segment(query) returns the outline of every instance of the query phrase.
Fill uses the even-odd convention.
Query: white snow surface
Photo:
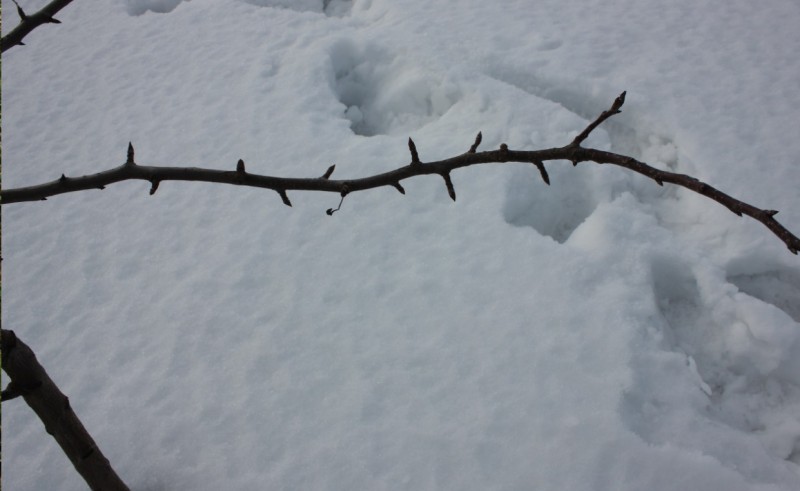
[[[164,182],[152,197],[147,182],[131,181],[32,203],[3,205],[2,323],[30,345],[120,475],[135,490],[800,490],[800,261],[767,228],[704,197],[612,166],[549,162],[549,188],[531,164],[487,164],[454,170],[455,204],[437,175],[404,180],[405,197],[391,187],[350,194],[332,218],[324,213],[340,201],[334,193],[289,192],[290,209],[274,191],[203,183]],[[780,210],[779,221],[800,233],[800,56],[800,3],[790,0],[671,1],[375,0],[99,0],[74,2],[57,15],[62,24],[41,26],[3,56],[3,188],[12,188],[105,170],[122,163],[130,140],[140,164],[231,169],[243,158],[249,172],[286,177],[316,177],[335,162],[334,178],[358,178],[408,164],[407,137],[412,136],[424,162],[461,154],[482,130],[484,148],[534,149],[565,145],[626,89],[624,110],[595,130],[585,145],[630,154],[660,168],[691,175],[757,207]],[[82,490],[86,485],[28,406],[18,399],[2,404],[3,488],[10,490]],[[2,0],[5,33],[18,22],[13,2]],[[48,1],[18,0],[29,14]]]

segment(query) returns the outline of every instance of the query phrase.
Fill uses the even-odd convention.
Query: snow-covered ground
[[[136,490],[800,490],[800,260],[763,226],[693,193],[610,166],[551,162],[549,188],[530,164],[475,165],[452,173],[459,201],[452,203],[439,176],[404,180],[405,197],[389,187],[351,194],[332,218],[324,213],[340,201],[334,193],[290,192],[291,209],[272,191],[202,183],[164,182],[153,197],[146,182],[127,182],[38,202],[3,205],[3,324],[31,346],[124,480]],[[413,136],[423,162],[461,154],[482,130],[483,148],[533,149],[564,145],[626,89],[624,110],[596,130],[585,145],[633,155],[658,167],[690,174],[756,206],[780,210],[779,221],[800,233],[800,29],[800,4],[793,0],[670,1],[378,0],[76,0],[57,16],[63,24],[42,26],[3,56],[3,188],[102,171],[122,163],[131,140],[139,163],[233,169],[241,157],[251,173],[314,178],[336,163],[336,178],[362,177],[408,164],[407,137]],[[10,490],[80,490],[86,486],[30,409],[19,399],[3,404],[3,488]],[[18,24],[14,3],[2,0],[5,33]],[[29,14],[48,0],[18,0]]]

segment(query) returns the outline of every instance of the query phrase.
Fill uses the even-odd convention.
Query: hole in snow
[[[461,96],[457,87],[440,76],[428,72],[415,63],[372,46],[363,50],[347,40],[335,45],[331,51],[331,61],[334,74],[334,90],[338,99],[344,106],[342,116],[350,121],[351,130],[356,134],[364,136],[407,134],[436,120],[448,111]]]
[[[739,290],[751,296],[770,304],[782,310],[796,322],[800,323],[800,272],[787,269],[785,270],[777,270],[756,274],[743,274],[728,276],[727,280],[737,286]]]
[[[324,13],[329,16],[342,17],[349,14],[352,7],[352,1],[348,0],[240,0],[249,4],[263,7],[267,7],[288,9],[300,12],[304,12],[308,11]]]
[[[796,376],[798,364],[794,363],[800,342],[791,327],[774,318],[768,322],[763,312],[731,292],[727,282],[712,275],[700,277],[690,264],[676,256],[659,256],[651,262],[653,296],[663,322],[655,322],[655,327],[660,334],[661,344],[649,350],[639,348],[632,362],[634,372],[641,375],[622,399],[621,412],[626,424],[646,441],[660,444],[666,442],[697,449],[718,459],[722,464],[745,473],[754,473],[759,466],[782,465],[783,461],[800,463],[800,419],[796,410],[800,405],[800,391]],[[775,274],[768,274],[767,289],[774,287]],[[665,383],[652,383],[660,377]]]
[[[515,167],[508,185],[502,212],[506,222],[516,226],[530,226],[541,234],[548,236],[563,244],[571,235],[595,210],[599,201],[593,192],[593,187],[588,181],[591,170],[580,165],[576,168],[566,162],[557,162],[548,167],[551,185],[547,186],[543,183],[538,170],[532,164],[529,168],[523,166]]]
[[[128,14],[134,16],[138,16],[147,12],[148,10],[157,13],[168,13],[175,9],[183,0],[124,0],[125,7]]]

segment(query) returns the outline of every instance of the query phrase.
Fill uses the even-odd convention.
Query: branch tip
[[[626,93],[626,91],[623,91],[615,100],[613,104],[612,103],[611,111],[616,114],[617,113],[621,112],[620,109],[623,105],[625,101]]]
[[[408,141],[408,145],[411,155],[412,161],[411,159],[411,164],[419,164],[421,163],[415,144],[411,138],[409,137]]]
[[[321,178],[324,179],[329,179],[335,169],[335,163],[328,168]]]

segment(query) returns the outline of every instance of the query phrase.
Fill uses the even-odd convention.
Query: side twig
[[[47,432],[52,435],[92,490],[129,491],[128,487],[120,479],[70,406],[69,400],[58,388],[40,364],[30,347],[20,340],[13,331],[2,329],[0,333],[0,347],[2,351],[2,368],[8,375],[10,379],[9,387],[3,391],[3,400],[5,401],[21,396],[43,422]]]
[[[480,132],[466,153],[438,161],[422,162],[414,142],[408,139],[411,161],[408,165],[383,173],[361,178],[345,180],[330,179],[334,166],[329,167],[323,176],[314,178],[286,178],[254,174],[244,171],[244,163],[237,164],[236,170],[225,171],[200,168],[143,166],[135,163],[133,147],[129,144],[126,163],[99,173],[78,177],[68,177],[62,174],[59,179],[39,185],[0,191],[0,204],[42,200],[60,194],[91,189],[104,189],[107,185],[122,181],[138,179],[151,182],[150,194],[155,194],[160,182],[172,180],[213,182],[270,189],[276,191],[286,205],[291,206],[287,192],[297,190],[335,192],[343,196],[350,193],[389,185],[405,195],[400,181],[416,176],[434,174],[443,177],[449,196],[454,200],[456,195],[450,172],[456,169],[478,164],[520,162],[535,165],[546,184],[551,182],[543,162],[557,160],[571,162],[575,165],[588,161],[600,164],[613,164],[641,174],[662,185],[666,182],[683,187],[718,202],[737,215],[746,215],[760,222],[785,243],[794,255],[800,250],[800,239],[775,220],[776,210],[761,209],[732,197],[706,183],[687,175],[661,170],[628,156],[581,146],[591,132],[605,120],[619,112],[626,96],[624,92],[616,98],[611,107],[594,120],[566,146],[537,150],[511,150],[504,142],[498,149],[478,152],[477,148],[482,139]],[[336,210],[329,209],[329,215]]]
[[[24,45],[23,38],[36,28],[47,23],[61,23],[53,17],[63,8],[72,2],[72,0],[54,0],[37,12],[29,15],[25,13],[19,5],[16,0],[13,0],[16,6],[21,21],[20,24],[0,40],[0,52],[4,52],[14,46],[19,45]]]

